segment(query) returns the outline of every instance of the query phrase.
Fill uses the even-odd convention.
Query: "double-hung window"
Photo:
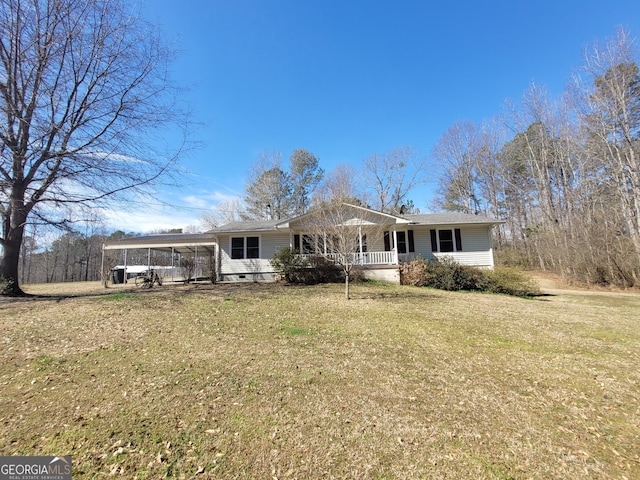
[[[415,251],[414,233],[413,230],[409,230],[405,231],[396,231],[397,245],[397,251],[399,254],[414,253]],[[384,241],[385,251],[390,251],[394,248],[393,239],[393,232],[385,231],[384,234]]]
[[[461,233],[460,229],[441,229],[439,230],[431,229],[431,246],[433,252],[455,252],[462,251]]]
[[[231,259],[251,259],[260,258],[259,243],[259,237],[231,237]]]

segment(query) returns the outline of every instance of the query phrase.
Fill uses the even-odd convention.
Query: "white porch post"
[[[221,281],[223,277],[222,278],[221,267],[221,249],[220,247],[218,238],[216,236],[216,241],[214,247],[215,254],[216,258],[216,272],[217,280]]]
[[[363,246],[362,233],[362,229],[361,225],[358,226],[359,240],[359,249],[360,263],[361,265],[364,263],[363,252]]]
[[[148,248],[148,270],[151,270],[151,248]]]
[[[396,224],[394,224],[393,227],[393,242],[394,248],[393,246],[394,257],[394,261],[395,265],[399,265],[398,251],[397,244],[398,246],[397,239],[397,233]]]
[[[195,267],[195,281],[197,281],[198,275],[198,247],[196,244],[195,249],[195,255],[194,259]]]
[[[293,251],[294,246],[293,243],[293,232],[291,228],[289,228],[289,232],[290,236],[289,241],[289,248]]]

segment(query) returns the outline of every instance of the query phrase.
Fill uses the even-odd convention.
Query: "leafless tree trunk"
[[[61,206],[95,205],[106,198],[150,184],[167,172],[174,159],[157,153],[162,142],[157,130],[159,125],[169,125],[184,118],[170,96],[165,67],[170,53],[159,40],[155,30],[129,11],[127,3],[122,0],[5,0],[0,5],[0,183],[0,214],[2,223],[0,273],[8,285],[3,293],[17,295],[22,293],[18,283],[19,256],[25,228],[30,217],[37,215],[41,221],[62,224],[69,220]]]
[[[350,300],[350,281],[354,267],[358,265],[362,247],[363,235],[366,235],[367,242],[373,243],[383,237],[385,226],[377,223],[380,219],[369,214],[365,209],[342,202],[341,199],[336,199],[322,206],[310,214],[305,221],[305,228],[315,237],[317,246],[316,253],[339,265],[345,276],[345,299]]]
[[[365,179],[365,185],[373,191],[373,202],[372,207],[377,210],[388,213],[399,213],[403,204],[408,201],[408,196],[411,190],[427,181],[426,175],[428,166],[427,159],[419,157],[413,148],[407,147],[400,147],[382,155],[376,154],[372,155],[363,161],[363,175]]]

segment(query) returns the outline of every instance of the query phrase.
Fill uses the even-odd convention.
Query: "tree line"
[[[138,233],[124,232],[120,230],[111,231],[94,223],[86,225],[84,229],[69,229],[61,235],[48,228],[31,226],[27,231],[22,246],[19,269],[21,283],[49,283],[83,281],[101,281],[108,277],[112,268],[119,265],[147,265],[150,260],[153,265],[171,266],[172,262],[171,253],[141,249],[132,249],[127,251],[126,260],[123,251],[111,250],[103,251],[102,247],[105,242],[117,241],[123,238],[142,235]],[[172,264],[183,269],[194,268],[187,259],[176,254]],[[146,234],[176,234],[183,233],[182,229],[171,229],[171,230],[148,232]]]
[[[411,147],[402,146],[383,153],[374,153],[362,160],[358,166],[351,164],[339,164],[328,172],[320,167],[320,158],[304,148],[294,150],[289,158],[288,166],[284,166],[281,152],[262,152],[248,173],[244,198],[221,203],[218,207],[219,213],[203,215],[203,224],[210,228],[237,220],[277,220],[305,214],[315,207],[339,200],[389,213],[415,213],[419,211],[410,196],[415,188],[428,182],[429,160]]]
[[[632,286],[640,284],[640,80],[635,42],[624,29],[619,29],[615,38],[593,46],[585,53],[583,69],[575,73],[562,95],[553,99],[544,88],[532,84],[519,105],[510,105],[502,115],[484,123],[458,122],[449,128],[434,147],[433,156],[442,168],[437,197],[438,206],[444,210],[490,215],[506,222],[495,231],[499,260],[555,272],[589,283]]]

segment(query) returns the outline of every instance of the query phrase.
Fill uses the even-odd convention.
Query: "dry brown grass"
[[[31,294],[53,292],[57,296],[0,301],[2,347],[0,373],[0,451],[4,455],[73,455],[74,478],[100,478],[118,474],[126,478],[497,478],[640,478],[640,295],[571,292],[532,300],[493,295],[443,292],[417,288],[369,284],[353,285],[353,300],[344,302],[342,285],[299,287],[249,284],[157,288],[141,292],[128,289],[101,290],[91,283],[80,293],[69,285],[28,287]]]

